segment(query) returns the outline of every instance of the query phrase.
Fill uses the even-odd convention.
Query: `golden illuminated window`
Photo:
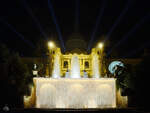
[[[89,68],[89,62],[87,60],[85,63],[85,68]]]
[[[63,66],[64,68],[68,68],[68,61],[64,61],[64,65]]]

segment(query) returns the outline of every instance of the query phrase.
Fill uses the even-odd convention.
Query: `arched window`
[[[64,65],[63,66],[64,68],[68,68],[68,61],[64,61]]]
[[[89,68],[89,62],[87,60],[85,63],[85,69],[88,68]]]

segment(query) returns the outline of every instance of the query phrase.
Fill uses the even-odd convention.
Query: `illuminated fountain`
[[[60,69],[59,65],[60,61],[60,56],[56,54],[54,62],[54,68],[52,76],[52,78],[34,78],[35,89],[36,99],[36,107],[39,108],[68,108],[66,109],[73,108],[112,108],[116,107],[116,88],[115,79],[113,78],[99,78],[100,75],[99,70],[98,60],[98,56],[93,56],[93,74],[94,78],[81,78],[80,75],[80,68],[79,59],[77,55],[73,55],[71,61],[71,73],[70,78],[65,78],[57,79],[60,78]]]
[[[36,107],[39,108],[112,108],[116,107],[116,92],[115,79],[111,78],[91,79],[92,78],[81,79],[63,78],[59,79],[47,78],[34,78],[34,82],[36,89]]]
[[[58,54],[56,54],[54,61],[54,68],[52,74],[52,78],[60,78],[60,55]]]
[[[94,55],[92,61],[92,68],[93,74],[93,78],[100,78],[99,65],[98,55]]]
[[[73,55],[71,61],[71,78],[81,78],[80,75],[80,68],[79,59],[77,55]]]

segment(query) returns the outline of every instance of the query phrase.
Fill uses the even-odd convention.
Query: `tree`
[[[22,95],[26,93],[27,93],[28,87],[26,87],[31,81],[32,76],[29,74],[28,68],[26,64],[24,64],[20,57],[17,53],[14,53],[11,57],[9,61],[9,65],[8,70],[9,74],[8,72],[9,80],[10,81],[14,84],[18,86],[19,86],[18,92]]]
[[[45,56],[48,51],[48,47],[47,43],[49,43],[47,41],[41,38],[42,39],[39,39],[36,45],[37,45],[37,47],[34,53],[35,55],[36,56],[41,57]]]
[[[7,84],[8,80],[7,82],[8,74],[8,69],[7,71],[8,67],[8,63],[9,55],[9,51],[7,47],[3,44],[0,43],[0,71],[1,69],[0,78],[0,88],[2,92],[0,94],[0,101],[1,99],[0,103],[0,107],[5,104],[6,104],[6,103],[4,99],[7,93]]]
[[[8,49],[5,45],[0,43],[0,63],[3,64],[1,63],[5,63],[9,60],[6,59],[9,59],[9,54],[10,54]]]
[[[11,53],[5,45],[1,45],[3,46],[0,46],[0,68],[1,72],[0,77],[0,86],[2,91],[1,96],[0,95],[1,100],[5,100],[0,103],[2,105],[3,105],[7,103],[8,104],[14,107],[23,107],[23,96],[29,92],[29,85],[32,81],[32,77],[29,73],[28,68],[22,61],[18,53]]]
[[[149,87],[149,77],[150,79],[149,74],[150,73],[149,70],[150,61],[149,56],[144,56],[142,62],[135,67],[135,76],[136,74],[135,81],[135,90],[136,98],[138,105],[138,107],[148,108],[149,106],[149,104],[146,104],[150,101],[150,97],[149,94],[150,96]]]
[[[129,96],[128,101],[130,101],[130,106],[135,106],[141,108],[148,108],[149,106],[148,102],[150,101],[149,82],[149,69],[150,61],[149,56],[144,56],[142,62],[135,66],[130,66],[128,65],[124,67],[120,67],[118,66],[116,71],[117,85],[118,86],[123,89],[123,95],[125,95]]]
[[[132,67],[128,65],[125,65],[124,67],[117,65],[115,73],[115,76],[117,79],[116,83],[117,81],[117,88],[121,88],[122,90],[122,95],[125,95],[123,96],[127,95],[131,95],[131,91],[132,93],[134,89],[134,84],[133,79],[134,75],[133,77],[133,73],[131,69],[132,69]]]

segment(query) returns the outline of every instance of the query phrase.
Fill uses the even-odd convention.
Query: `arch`
[[[42,85],[40,89],[39,98],[39,104],[41,108],[51,108],[55,106],[55,101],[56,97],[55,99],[56,95],[56,90],[54,86],[50,84],[47,83],[47,84]]]
[[[83,97],[86,97],[82,95],[85,95],[83,91],[83,86],[80,84],[74,84],[70,86],[68,90],[69,90],[69,105],[70,103],[69,107],[72,108],[83,108],[84,104],[85,103],[83,103],[85,98]],[[74,96],[72,96],[73,93]]]
[[[68,68],[68,61],[64,61],[63,66],[63,68]]]
[[[97,102],[98,106],[108,106],[112,105],[113,101],[113,97],[112,92],[113,94],[112,89],[112,87],[108,84],[101,84],[103,85],[99,85],[97,88]]]
[[[85,64],[85,69],[89,68],[89,62],[87,61],[85,61],[84,66]]]

